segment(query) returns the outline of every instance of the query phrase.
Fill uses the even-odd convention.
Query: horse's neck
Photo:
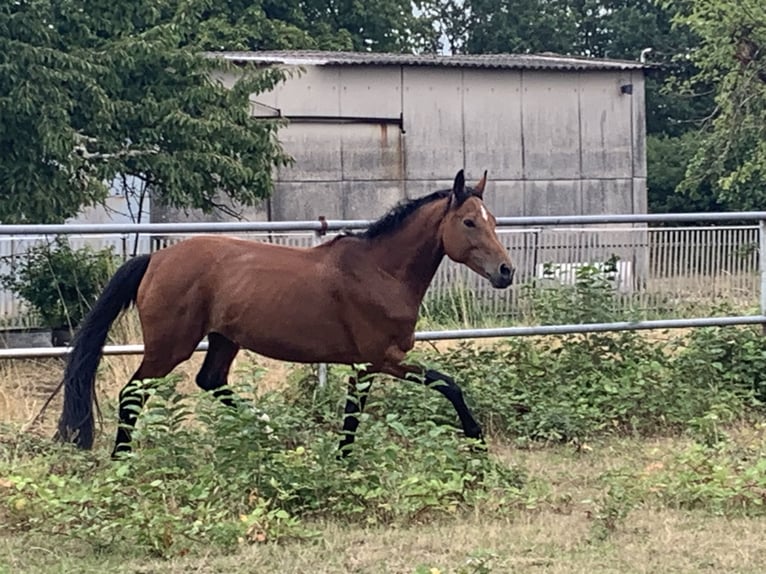
[[[370,240],[370,247],[379,267],[405,284],[411,286],[418,303],[423,298],[444,256],[444,250],[440,234],[440,225],[444,209],[442,200],[422,207],[408,218],[400,228],[384,236]]]

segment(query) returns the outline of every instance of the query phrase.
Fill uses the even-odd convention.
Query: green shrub
[[[52,242],[31,247],[20,261],[12,262],[14,269],[0,278],[0,283],[26,301],[47,327],[55,329],[69,328],[74,329],[84,317],[108,280],[114,268],[115,258],[112,248],[98,250],[88,247],[73,250],[65,238],[58,237]]]
[[[647,465],[640,471],[630,468],[615,469],[604,474],[601,479],[604,490],[596,504],[593,528],[597,538],[603,539],[622,525],[632,510],[640,505],[700,511],[732,517],[766,516],[766,452],[763,432],[764,428],[761,424],[751,441],[726,442],[710,446],[695,442],[682,451],[664,457]]]
[[[617,321],[626,319],[634,314],[625,298],[616,290],[617,264],[619,257],[613,256],[601,264],[586,264],[576,268],[574,274],[574,283],[570,285],[561,284],[556,278],[559,266],[550,262],[544,265],[542,278],[534,279],[523,285],[521,306],[526,321],[543,325],[552,324],[570,324]]]
[[[425,419],[413,426],[404,425],[396,412],[377,417],[380,401],[366,417],[353,456],[337,461],[340,385],[335,383],[317,394],[317,401],[307,401],[305,390],[264,394],[255,405],[243,399],[236,409],[227,409],[206,394],[189,397],[178,396],[167,383],[145,387],[151,398],[134,436],[136,450],[124,459],[110,464],[103,450],[83,453],[60,448],[30,457],[17,453],[0,465],[0,474],[6,474],[13,493],[6,501],[10,527],[79,538],[101,548],[124,543],[164,556],[186,551],[200,540],[225,547],[245,542],[276,541],[313,536],[311,521],[329,518],[363,524],[407,523],[460,512],[480,505],[488,512],[507,512],[529,502],[524,495],[524,472],[502,465],[475,448],[454,429]],[[323,393],[331,393],[335,400],[327,400]],[[334,425],[328,424],[332,410]]]
[[[651,340],[636,332],[609,333],[537,338],[512,338],[491,347],[464,342],[442,354],[430,353],[419,358],[453,376],[464,389],[469,403],[487,432],[523,442],[531,440],[582,442],[599,435],[620,434],[652,435],[681,432],[703,432],[705,426],[718,421],[718,426],[733,423],[759,408],[766,374],[766,339],[754,328],[721,328],[701,331],[689,339]],[[449,404],[432,391],[411,386],[398,387],[391,391],[392,399],[401,401],[393,412],[417,412],[443,422],[455,423],[456,418]]]
[[[461,435],[453,408],[440,394],[421,385],[403,382],[373,385],[351,458],[336,460],[348,367],[332,367],[325,388],[319,388],[305,369],[296,369],[284,389],[248,400],[257,390],[259,370],[243,374],[236,409],[226,409],[206,393],[185,397],[176,394],[170,381],[144,385],[150,398],[134,436],[134,454],[112,464],[106,457],[112,434],[104,435],[104,447],[94,452],[79,452],[26,439],[0,451],[4,527],[83,539],[100,548],[124,544],[162,555],[182,554],[201,541],[226,548],[240,543],[312,538],[314,521],[332,520],[360,524],[407,524],[471,510],[487,514],[511,512],[547,501],[546,484],[529,479],[522,469],[499,462]],[[766,341],[755,328],[704,329],[668,342],[648,339],[637,333],[575,335],[534,339],[515,338],[489,348],[465,342],[443,354],[432,350],[412,357],[453,376],[465,388],[466,399],[490,435],[522,444],[537,441],[571,441],[577,444],[611,434],[652,435],[684,432],[699,443],[658,472],[647,475],[618,470],[604,478],[607,489],[594,513],[594,533],[602,538],[618,527],[636,504],[653,501],[685,508],[707,507],[719,512],[761,513],[765,489],[762,440],[742,451],[726,440],[733,423],[761,412]]]

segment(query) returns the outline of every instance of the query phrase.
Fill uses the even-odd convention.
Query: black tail
[[[80,448],[88,449],[92,447],[94,436],[94,423],[93,410],[96,372],[110,327],[120,313],[129,307],[135,300],[139,286],[146,272],[150,259],[150,255],[143,255],[132,258],[122,265],[110,280],[102,293],[83,321],[73,341],[73,349],[69,356],[64,375],[64,403],[55,438],[60,441],[73,442]]]

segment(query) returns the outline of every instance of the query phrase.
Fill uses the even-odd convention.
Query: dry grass
[[[322,538],[314,543],[248,547],[227,556],[216,554],[166,561],[85,555],[79,553],[81,549],[65,546],[58,549],[24,547],[20,539],[0,539],[0,554],[6,562],[5,572],[24,573],[124,572],[147,574],[224,573],[247,574],[342,574],[411,574],[421,565],[447,572],[476,572],[465,567],[470,556],[491,556],[486,563],[493,573],[543,573],[556,574],[694,572],[760,573],[766,554],[762,541],[766,533],[766,522],[705,517],[669,511],[640,511],[631,516],[631,526],[605,543],[593,543],[589,540],[587,519],[576,515],[564,516],[550,512],[521,516],[511,521],[483,521],[480,517],[408,529],[358,529],[329,524],[324,526]]]
[[[65,361],[61,359],[0,360],[0,424],[19,426],[30,432],[49,433],[53,429],[61,405],[62,393],[56,390],[63,376]],[[120,390],[139,366],[142,357],[136,355],[104,357],[101,362],[97,379],[99,401],[103,403],[116,398]],[[240,352],[232,367],[233,376],[256,367],[264,369],[264,373],[259,382],[259,388],[263,390],[278,388],[283,384],[293,365],[272,360],[246,352]],[[141,343],[140,329],[136,316],[131,313],[123,317],[113,328],[111,342],[117,344]],[[204,353],[195,353],[189,360],[176,367],[172,374],[179,376],[178,390],[183,393],[195,390],[194,377],[202,365]],[[46,400],[55,393],[54,397],[43,416],[31,424],[40,412]]]
[[[64,359],[28,359],[24,360],[0,360],[0,425],[11,425],[22,428],[26,431],[48,434],[53,430],[61,404],[61,393],[57,392],[42,417],[36,418],[46,401],[56,390],[63,376]],[[99,368],[98,381],[98,396],[102,404],[116,398],[121,388],[136,370],[141,360],[140,356],[110,356],[103,359]],[[237,377],[256,368],[262,369],[263,374],[259,380],[260,390],[280,389],[295,365],[265,358],[249,352],[240,352],[232,368],[232,376]],[[132,312],[119,320],[112,331],[112,343],[141,343],[139,322]],[[181,393],[195,390],[194,377],[203,363],[204,354],[196,353],[187,361],[178,366],[173,373],[180,378],[178,389]],[[651,342],[665,341],[688,334],[689,329],[665,331],[660,330],[641,332],[642,336]],[[457,340],[432,342],[418,342],[416,349],[434,349],[445,353],[462,342]],[[501,342],[502,338],[473,339],[474,345],[491,346]]]

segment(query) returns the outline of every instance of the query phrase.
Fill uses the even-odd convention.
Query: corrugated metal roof
[[[500,69],[577,70],[633,70],[644,69],[649,67],[637,61],[595,59],[557,55],[548,53],[531,55],[523,54],[449,55],[425,54],[421,55],[390,53],[311,51],[300,51],[237,51],[209,52],[208,55],[235,62],[249,62],[269,64],[316,66],[427,66]]]

